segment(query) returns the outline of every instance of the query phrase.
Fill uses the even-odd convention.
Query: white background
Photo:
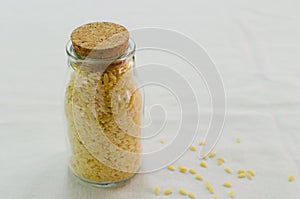
[[[156,0],[146,1],[53,1],[20,1],[11,1],[1,1],[0,14],[0,52],[1,56],[0,87],[0,198],[35,198],[39,199],[50,198],[94,199],[141,198],[185,198],[177,193],[178,188],[183,188],[196,194],[200,198],[214,198],[205,190],[203,182],[196,182],[190,174],[182,174],[165,170],[149,174],[139,175],[122,187],[107,189],[94,188],[76,181],[67,171],[67,160],[63,108],[62,104],[67,73],[65,45],[73,28],[88,22],[105,20],[116,22],[124,25],[129,29],[151,26],[172,29],[183,33],[204,46],[217,65],[223,78],[227,97],[227,117],[223,135],[215,150],[217,154],[226,158],[226,165],[236,169],[253,169],[258,173],[254,180],[238,179],[225,173],[221,167],[217,167],[214,160],[208,160],[209,167],[205,170],[199,167],[195,152],[188,152],[176,165],[181,164],[188,167],[193,167],[212,183],[221,199],[228,198],[228,190],[220,185],[226,180],[232,182],[237,198],[246,199],[260,198],[271,199],[299,198],[300,191],[300,122],[300,89],[300,1],[263,1],[259,0],[245,1],[201,1],[197,0],[187,1],[161,1]],[[173,189],[174,193],[168,197],[163,196],[155,197],[152,190],[156,186]],[[287,181],[288,175],[294,175],[296,179],[292,184]],[[238,135],[243,141],[239,144],[234,142]]]

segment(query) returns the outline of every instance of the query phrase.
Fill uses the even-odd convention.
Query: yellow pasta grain
[[[202,155],[202,159],[206,160],[207,158],[207,156],[206,155]]]
[[[218,158],[217,159],[217,164],[218,166],[222,165],[225,161],[224,158],[220,157]]]
[[[196,174],[197,173],[196,170],[191,168],[190,170],[189,168],[189,172],[192,174]]]
[[[161,138],[160,141],[161,144],[164,144],[165,143],[165,139],[163,138]]]
[[[231,188],[232,186],[230,182],[224,182],[223,185],[224,187]]]
[[[219,199],[216,195],[214,198],[215,199]]]
[[[170,189],[166,189],[164,192],[165,195],[169,195],[172,194],[172,190]]]
[[[239,175],[238,173],[238,178],[245,178],[246,176],[246,174],[244,173],[240,173]]]
[[[107,73],[105,73],[103,79],[104,85],[107,85],[109,81],[109,78]]]
[[[210,186],[211,188],[211,184],[208,182],[205,183],[207,190]]]
[[[176,168],[172,165],[169,165],[167,168],[169,169],[167,170],[174,171],[175,169]]]
[[[188,197],[192,199],[196,199],[196,195],[194,193],[190,192],[188,193]]]
[[[245,170],[239,169],[237,172],[237,174],[245,174]]]
[[[207,166],[207,163],[203,161],[201,163],[200,161],[200,166],[204,168],[208,167]]]
[[[247,173],[247,178],[250,180],[252,180],[253,176],[249,173]]]
[[[208,191],[212,194],[214,194],[214,189],[209,182],[205,182],[207,183],[205,184]]]
[[[182,195],[187,195],[187,192],[183,189],[179,189],[179,193]]]
[[[211,158],[215,157],[216,155],[216,153],[214,152],[210,152],[212,153],[209,153],[208,157]]]
[[[229,195],[232,199],[233,198],[235,197],[235,193],[232,189],[229,193]]]
[[[206,144],[204,143],[206,142],[203,141],[199,142],[200,147],[201,146],[204,146]]]
[[[231,174],[232,173],[232,169],[228,167],[227,166],[224,170],[228,173]]]
[[[192,151],[196,151],[198,149],[194,146],[190,146],[190,150]]]
[[[196,175],[195,178],[196,179],[200,181],[204,180],[203,179],[203,177],[199,175]]]
[[[288,179],[289,182],[291,182],[295,180],[294,176],[289,176]]]
[[[246,172],[252,176],[255,176],[257,174],[252,170],[249,170]]]
[[[240,143],[241,141],[240,137],[237,137],[236,140],[237,143]]]
[[[155,195],[159,195],[160,193],[160,188],[158,187],[157,186],[154,190]]]
[[[220,161],[225,162],[225,159],[221,157],[218,157],[217,160]]]
[[[179,171],[182,173],[186,173],[187,172],[187,168],[186,168],[182,166],[178,166]]]

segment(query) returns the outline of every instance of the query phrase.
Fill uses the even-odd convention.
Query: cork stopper
[[[94,22],[87,24],[83,25],[75,29],[71,34],[71,40],[75,53],[81,57],[86,58],[90,58],[99,59],[117,57],[123,54],[128,48],[129,34],[128,30],[123,26],[110,22]]]

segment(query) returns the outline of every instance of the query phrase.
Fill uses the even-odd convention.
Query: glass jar
[[[65,112],[67,120],[68,130],[68,135],[71,151],[71,156],[69,160],[69,165],[70,169],[76,176],[85,181],[100,186],[110,186],[118,184],[125,181],[133,176],[139,168],[141,159],[141,144],[139,138],[141,130],[142,98],[135,79],[134,67],[135,61],[134,62],[135,45],[133,40],[129,39],[127,50],[121,56],[112,58],[100,58],[94,59],[86,58],[82,58],[75,53],[71,40],[68,43],[66,49],[68,56],[68,64],[72,70],[70,80],[67,87],[65,97]]]

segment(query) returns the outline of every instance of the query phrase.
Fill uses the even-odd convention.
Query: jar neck
[[[104,71],[109,67],[116,67],[123,64],[128,62],[132,62],[134,58],[135,49],[135,45],[134,41],[130,38],[127,50],[120,56],[118,57],[107,58],[101,59],[87,58],[83,58],[77,55],[72,45],[72,42],[70,41],[67,43],[66,50],[68,56],[68,60],[69,66],[71,66],[75,71],[94,72]]]

